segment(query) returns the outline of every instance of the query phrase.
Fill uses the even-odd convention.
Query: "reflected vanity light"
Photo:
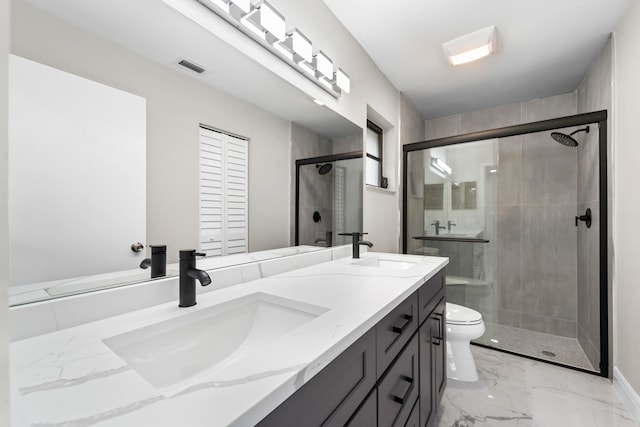
[[[446,178],[446,175],[451,175],[452,170],[443,160],[438,157],[433,156],[430,161],[431,167],[434,172],[442,178]]]
[[[350,93],[350,77],[339,67],[334,73],[334,63],[325,53],[318,49],[314,55],[312,42],[297,27],[286,32],[286,21],[284,16],[265,0],[198,0],[199,2],[260,44],[300,73],[336,98],[340,97],[343,93]]]

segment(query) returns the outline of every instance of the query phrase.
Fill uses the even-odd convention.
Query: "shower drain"
[[[550,351],[543,350],[541,353],[546,356],[551,357],[556,357],[556,354]]]

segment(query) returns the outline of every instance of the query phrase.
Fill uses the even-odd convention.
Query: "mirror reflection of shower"
[[[323,156],[296,160],[296,174],[295,245],[336,246],[346,244],[346,238],[338,234],[351,230],[358,230],[362,228],[362,200],[363,166],[362,152],[353,152],[349,153]]]
[[[318,168],[318,172],[320,175],[324,175],[328,173],[332,170],[333,166],[331,163],[325,163],[327,164],[319,165],[321,164],[316,164],[316,168]]]

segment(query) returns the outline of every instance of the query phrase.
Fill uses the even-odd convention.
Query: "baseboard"
[[[635,419],[640,424],[640,397],[637,393],[618,369],[617,367],[614,367],[613,380],[614,387],[623,401],[627,409]]]

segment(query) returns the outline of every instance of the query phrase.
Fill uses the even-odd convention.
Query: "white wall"
[[[200,123],[249,138],[249,224],[250,251],[287,246],[289,241],[289,154],[289,122],[174,71],[139,56],[124,48],[67,23],[20,0],[13,1],[11,51],[16,54],[146,98],[147,104],[147,244],[168,244],[168,262],[175,262],[179,249],[198,247],[198,136]]]
[[[640,337],[638,333],[638,324],[640,324],[640,312],[637,307],[640,300],[640,282],[637,265],[640,258],[640,246],[637,241],[640,234],[640,198],[638,198],[638,161],[640,157],[640,121],[637,117],[640,113],[640,57],[637,44],[640,39],[640,2],[634,2],[615,31],[614,102],[614,244],[615,259],[614,280],[614,300],[615,344],[614,363],[637,393],[640,393]]]
[[[10,4],[9,0],[0,0],[0,201],[0,260],[0,427],[9,425],[8,345],[8,311],[9,259],[8,207],[6,202],[8,198],[8,130],[7,122],[8,116],[8,76],[9,32]]]
[[[385,156],[389,169],[385,168],[385,174],[390,180],[390,190],[398,190],[399,178],[398,156],[399,148],[399,105],[400,99],[399,92],[388,80],[354,38],[321,0],[272,0],[272,5],[286,17],[288,25],[299,27],[301,31],[330,56],[333,61],[347,72],[351,80],[351,92],[337,100],[332,100],[330,96],[321,93],[322,99],[329,108],[363,128],[363,139],[366,128],[367,109],[374,111],[387,122],[381,124],[385,130]],[[399,252],[400,214],[399,204],[400,192],[374,189],[366,187],[363,196],[363,231],[371,233],[366,238],[373,242],[375,251]],[[310,96],[315,96],[322,91],[313,86]]]

